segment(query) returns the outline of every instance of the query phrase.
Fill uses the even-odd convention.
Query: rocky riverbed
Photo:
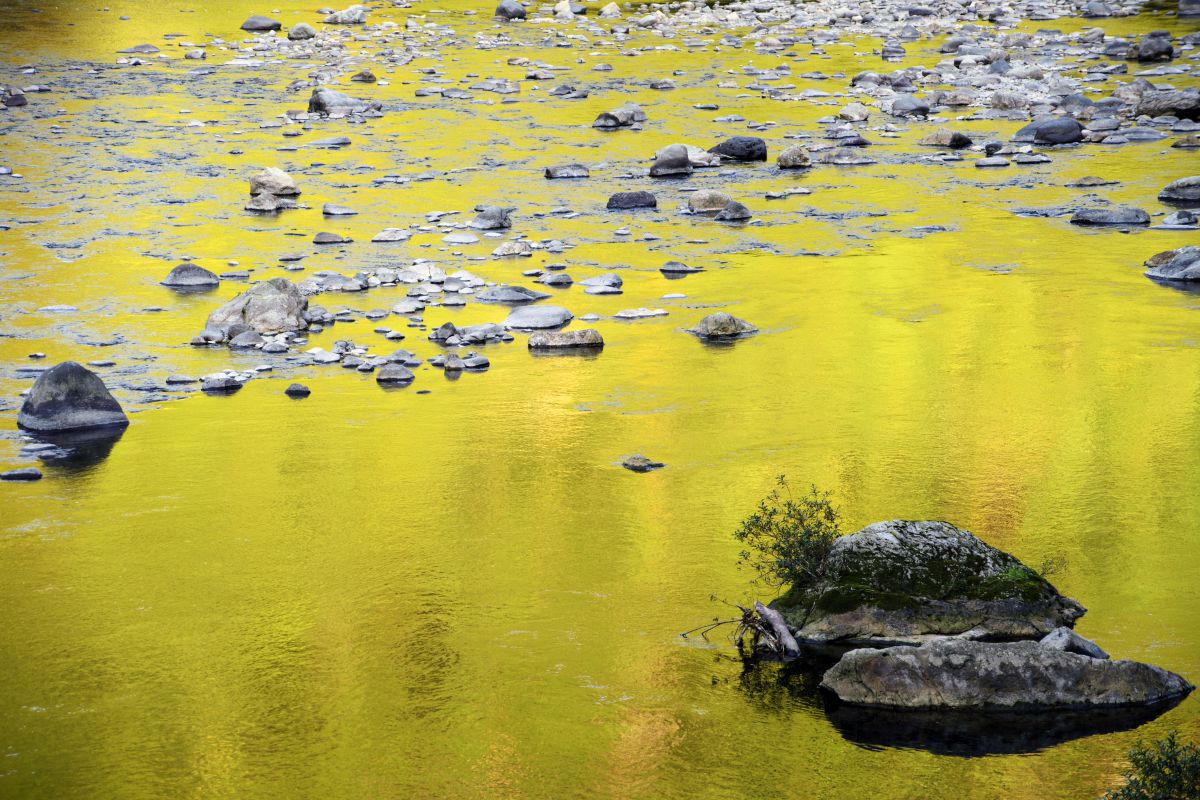
[[[1195,676],[1195,502],[1174,476],[1194,473],[1195,321],[1197,25],[1167,6],[1057,0],[981,3],[525,4],[382,2],[356,7],[252,6],[227,0],[151,13],[134,2],[65,10],[20,1],[5,13],[0,95],[0,472],[13,472],[3,491],[4,600],[18,618],[0,739],[21,794],[100,738],[162,716],[163,697],[184,697],[162,741],[209,741],[204,774],[236,794],[245,767],[283,795],[292,767],[212,729],[207,710],[242,706],[275,752],[307,752],[313,786],[346,785],[327,753],[341,730],[367,731],[372,741],[441,748],[420,777],[381,751],[354,763],[369,795],[397,785],[413,795],[450,796],[468,772],[498,796],[508,779],[532,793],[769,795],[732,771],[694,775],[729,730],[754,740],[803,741],[855,779],[817,775],[818,788],[847,797],[904,773],[919,796],[971,796],[968,766],[843,748],[814,707],[816,690],[745,674],[719,651],[677,646],[679,622],[708,615],[708,595],[737,596],[726,531],[778,470],[837,489],[858,524],[899,515],[952,518],[1029,564],[1064,551],[1072,565],[1064,592],[1089,604],[1082,633],[1118,655]],[[102,380],[130,424],[67,434],[17,427],[33,381],[59,363],[76,362]],[[1118,736],[1074,744],[1051,782],[1062,797],[1103,787],[1097,768],[1128,743]],[[79,795],[118,795],[139,772],[161,775],[158,794],[180,793],[179,748],[118,775],[66,783]],[[853,741],[881,744],[880,727],[844,711],[827,719]],[[1023,796],[1029,762],[997,760],[979,767]],[[1058,733],[1034,744],[1003,735],[989,752],[1025,752],[1072,738]],[[446,727],[408,741],[411,719],[438,712]],[[1151,724],[1194,723],[1194,697]],[[814,763],[797,747],[780,762],[797,775]]]

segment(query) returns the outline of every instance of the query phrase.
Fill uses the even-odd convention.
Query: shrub
[[[1200,797],[1200,745],[1179,741],[1173,730],[1165,738],[1145,747],[1140,745],[1129,751],[1130,769],[1124,773],[1126,784],[1105,794],[1104,800],[1195,800]]]
[[[841,535],[838,510],[830,501],[830,493],[819,491],[814,484],[808,494],[796,499],[784,475],[777,477],[777,487],[760,502],[756,511],[744,520],[733,536],[747,548],[741,552],[739,563],[754,568],[760,579],[777,586],[789,585],[796,589],[804,589],[819,581],[833,543]]]

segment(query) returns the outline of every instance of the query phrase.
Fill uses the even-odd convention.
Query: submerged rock
[[[299,399],[308,397],[311,393],[310,388],[305,385],[298,383],[291,383],[285,390],[286,395],[293,398]]]
[[[944,639],[917,646],[852,650],[825,673],[820,686],[844,703],[891,708],[935,709],[1030,710],[1149,705],[1188,695],[1194,687],[1177,674],[1140,662],[1094,658],[1030,641],[1000,643]]]
[[[661,462],[656,462],[641,454],[633,454],[623,459],[621,466],[633,472],[643,473],[662,468],[666,465]]]
[[[522,329],[548,329],[561,327],[571,320],[574,315],[565,308],[549,305],[527,305],[513,310],[503,323],[504,327]]]
[[[204,289],[217,287],[221,281],[215,273],[189,262],[182,262],[173,268],[169,274],[161,281],[161,285],[178,289]]]
[[[804,590],[794,590],[771,604],[782,612],[803,640],[859,645],[916,644],[938,637],[955,636],[967,638],[1038,638],[1060,627],[1069,627],[1086,612],[1079,603],[1058,593],[1050,583],[1009,554],[991,547],[968,532],[940,521],[892,521],[877,523],[834,541],[821,582]]]
[[[53,432],[124,426],[128,424],[128,419],[119,403],[113,397],[100,377],[76,362],[64,361],[39,376],[22,404],[17,421],[19,427],[33,431]]]
[[[528,348],[533,349],[598,349],[603,348],[604,342],[600,332],[594,329],[575,329],[566,331],[544,332],[535,332],[528,337]]]
[[[0,473],[0,481],[21,482],[30,482],[40,480],[43,476],[42,472],[36,468],[28,467],[30,468],[20,468]]]
[[[692,328],[687,331],[703,339],[729,339],[743,337],[756,333],[758,329],[753,325],[726,312],[719,312],[704,317]]]

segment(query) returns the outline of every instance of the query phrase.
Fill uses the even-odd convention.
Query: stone
[[[250,177],[250,195],[267,194],[277,196],[296,196],[301,193],[294,179],[284,171],[273,167],[269,167]]]
[[[349,25],[356,24],[364,24],[366,21],[366,9],[362,6],[353,6],[346,9],[328,14],[323,20],[323,24]]]
[[[943,127],[932,132],[923,137],[918,141],[918,145],[942,147],[953,149],[961,149],[969,147],[973,144],[972,139],[961,132],[953,131]]]
[[[264,192],[253,196],[244,206],[244,210],[254,212],[275,212],[287,209],[298,208],[295,200],[289,197],[282,197]]]
[[[631,127],[647,120],[647,115],[637,104],[628,103],[610,112],[603,112],[597,116],[592,125],[595,128],[610,130],[625,127]]]
[[[1067,144],[1082,141],[1084,137],[1083,128],[1079,122],[1069,117],[1039,117],[1016,132],[1013,137],[1013,141],[1052,145],[1059,144]]]
[[[311,390],[305,385],[298,383],[291,383],[285,390],[285,394],[290,397],[299,399],[308,397],[311,393]]]
[[[177,289],[208,289],[217,287],[221,281],[215,273],[189,262],[182,262],[174,267],[162,281],[161,285]]]
[[[551,305],[527,305],[513,309],[502,325],[507,328],[526,329],[549,329],[563,327],[575,316],[565,308]]]
[[[312,39],[317,36],[317,31],[311,24],[301,22],[295,25],[289,30],[288,39],[294,41],[300,41]]]
[[[959,640],[937,640],[919,647],[909,646],[852,650],[824,674],[820,686],[846,704],[891,708],[1006,710],[1039,710],[1148,705],[1188,695],[1194,687],[1180,676],[1144,662],[1093,658],[1028,641],[1008,642],[983,642]]]
[[[609,197],[606,208],[610,210],[625,210],[645,208],[657,208],[657,199],[652,193],[645,191],[633,191],[631,192],[618,192]]]
[[[273,19],[259,15],[254,15],[249,18],[240,26],[242,30],[253,32],[262,32],[277,31],[281,29],[281,23]]]
[[[55,432],[114,427],[122,427],[128,424],[128,419],[121,406],[111,394],[100,377],[76,362],[66,360],[39,375],[23,402],[16,421],[20,428],[43,432]]]
[[[401,228],[385,228],[370,240],[374,243],[385,243],[404,242],[411,238],[411,234],[408,230]]]
[[[1144,263],[1148,268],[1144,274],[1151,279],[1170,282],[1191,282],[1200,281],[1200,246],[1186,246],[1176,250],[1166,251],[1156,254]]]
[[[530,257],[533,253],[532,245],[528,241],[522,240],[510,240],[504,242],[491,252],[492,258],[525,257]]]
[[[777,158],[777,166],[781,169],[802,169],[810,167],[812,163],[807,151],[802,145],[792,145],[781,152]]]
[[[692,175],[693,167],[686,146],[679,144],[675,144],[663,149],[657,156],[649,171],[650,177],[667,177]]]
[[[353,216],[358,214],[357,211],[348,207],[330,203],[325,203],[322,208],[322,212],[323,216]]]
[[[206,393],[219,394],[231,394],[241,389],[243,383],[231,375],[225,374],[216,374],[214,375],[204,376],[201,381],[201,391]]]
[[[581,164],[569,164],[557,166],[546,167],[544,173],[546,179],[559,179],[586,178],[590,177],[590,172],[588,168]]]
[[[742,162],[767,161],[767,147],[765,141],[759,137],[743,136],[735,136],[709,149],[710,153],[716,154],[727,160]]]
[[[328,232],[318,232],[313,239],[313,243],[320,245],[343,244],[352,242],[352,240],[339,234]]]
[[[691,266],[679,261],[668,261],[659,270],[667,276],[679,276],[693,274],[703,271],[702,268]]]
[[[1157,196],[1160,201],[1177,205],[1191,206],[1200,204],[1200,176],[1191,176],[1176,180],[1166,186]]]
[[[900,94],[893,99],[889,108],[889,113],[894,116],[905,117],[923,117],[928,116],[930,110],[928,104],[911,95],[905,94]]]
[[[688,209],[695,213],[718,212],[725,208],[729,203],[733,202],[731,196],[716,190],[706,189],[688,194]]]
[[[415,377],[414,373],[406,366],[402,364],[393,362],[389,362],[378,369],[376,373],[376,383],[383,385],[394,385],[411,383]]]
[[[595,329],[574,329],[562,331],[539,331],[531,334],[528,339],[528,348],[535,350],[574,349],[598,349],[603,348],[604,342],[600,332]]]
[[[477,214],[475,218],[467,223],[470,227],[483,230],[497,230],[510,228],[512,224],[509,213],[512,209],[488,205],[481,205],[476,207]]]
[[[337,114],[359,114],[371,111],[379,111],[383,108],[381,102],[360,100],[327,87],[317,87],[313,91],[308,104],[308,112],[326,116]]]
[[[872,524],[855,533],[836,539],[826,560],[821,580],[810,586],[793,590],[772,603],[797,630],[797,638],[813,642],[855,646],[879,646],[920,643],[939,637],[1014,639],[1041,637],[1059,627],[1071,626],[1086,610],[1011,555],[990,546],[968,532],[945,522],[895,520]]]
[[[1109,655],[1100,647],[1068,627],[1063,626],[1055,629],[1038,641],[1041,645],[1064,651],[1099,659],[1108,659]]]
[[[1147,91],[1141,95],[1136,107],[1136,114],[1152,117],[1167,116],[1175,116],[1183,119],[1200,120],[1200,92],[1193,90],[1181,90],[1171,89],[1165,90]]]
[[[756,327],[745,321],[725,312],[718,312],[704,317],[693,327],[687,331],[702,339],[717,340],[738,338],[754,334],[758,331]]]
[[[217,341],[224,341],[248,329],[261,334],[274,334],[302,330],[309,327],[304,314],[309,304],[296,285],[283,278],[272,278],[257,284],[211,313],[205,325],[205,330],[218,333],[221,338]]]
[[[495,18],[509,21],[526,19],[527,13],[523,5],[515,0],[502,0],[496,9],[494,14]]]
[[[40,480],[43,476],[42,472],[36,468],[28,467],[30,468],[20,468],[0,473],[0,481],[23,482],[30,482]]]
[[[1000,168],[1009,166],[1010,162],[1006,158],[999,156],[993,156],[977,159],[974,163],[975,168]]]
[[[1146,225],[1150,224],[1150,216],[1146,211],[1132,207],[1115,206],[1107,207],[1082,208],[1076,211],[1069,220],[1073,224],[1084,226],[1105,226]]]
[[[477,294],[476,298],[479,302],[507,304],[529,303],[548,298],[552,295],[546,293],[520,286],[502,285],[488,288]]]
[[[870,115],[870,109],[866,106],[857,102],[853,102],[848,104],[839,111],[838,117],[843,120],[851,122],[859,122],[867,120]]]
[[[1170,61],[1173,56],[1173,48],[1171,38],[1167,31],[1154,31],[1143,35],[1135,49],[1130,52],[1130,56],[1142,62]]]
[[[644,473],[663,468],[665,464],[661,462],[656,462],[641,454],[634,454],[626,457],[622,461],[621,466],[628,470],[639,473]]]
[[[751,219],[753,215],[747,207],[738,201],[731,200],[714,218],[719,221],[743,221]]]

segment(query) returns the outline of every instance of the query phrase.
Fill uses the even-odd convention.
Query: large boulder
[[[376,101],[366,101],[355,98],[327,87],[319,87],[314,89],[309,101],[308,112],[324,115],[361,113],[381,110],[382,104]]]
[[[1185,206],[1200,205],[1200,176],[1191,176],[1176,180],[1166,186],[1158,195],[1158,199],[1163,202]]]
[[[1200,281],[1200,246],[1186,246],[1175,250],[1162,252],[1151,257],[1146,263],[1147,269],[1144,274],[1148,277],[1155,280],[1175,282],[1191,282]]]
[[[650,177],[686,176],[691,175],[694,169],[686,146],[682,144],[673,144],[659,152],[649,171]]]
[[[646,121],[647,116],[641,107],[633,103],[628,103],[610,112],[601,112],[593,122],[592,127],[602,129],[613,129],[633,126]]]
[[[824,674],[821,687],[845,703],[887,708],[1009,710],[1071,709],[1150,705],[1186,696],[1194,687],[1181,676],[1142,662],[1094,658],[1031,641],[1001,643],[943,639],[919,647],[909,646],[852,650]]]
[[[767,161],[767,146],[764,140],[758,137],[744,136],[735,136],[713,147],[708,151],[729,160],[742,162]]]
[[[240,26],[242,30],[253,32],[263,32],[280,30],[282,26],[280,22],[264,16],[258,15],[254,15],[249,18]]]
[[[756,333],[758,329],[753,325],[726,312],[718,312],[704,317],[694,326],[687,331],[702,339],[711,340],[725,340],[743,337]]]
[[[219,284],[221,279],[214,273],[191,262],[182,262],[173,268],[160,284],[170,288],[182,290],[195,290],[216,288]]]
[[[1074,143],[1083,140],[1083,127],[1079,122],[1069,117],[1052,117],[1048,116],[1038,118],[1018,130],[1013,137],[1013,141],[1049,145]]]
[[[247,330],[263,334],[275,334],[306,329],[308,324],[305,317],[308,301],[301,293],[297,286],[284,278],[273,278],[257,284],[212,312],[208,318],[203,336],[210,341],[222,342],[230,339]]]
[[[24,401],[18,415],[18,427],[41,432],[57,432],[123,426],[128,425],[128,419],[121,407],[98,376],[76,362],[68,361],[59,364],[39,376]]]
[[[250,178],[250,192],[252,196],[263,194],[278,196],[298,196],[300,192],[294,179],[284,171],[273,167],[268,167]]]
[[[1078,602],[1060,594],[1051,584],[1013,556],[991,547],[970,533],[943,521],[895,521],[879,522],[836,540],[826,561],[821,582],[802,589],[795,589],[772,603],[796,630],[798,638],[812,642],[864,646],[922,643],[938,637],[1018,639],[1040,637],[1060,627],[1070,627],[1086,611]]]
[[[581,349],[583,348],[596,349],[603,348],[604,344],[602,336],[598,330],[589,328],[560,331],[540,331],[531,334],[528,339],[528,348],[535,350]]]
[[[495,18],[509,21],[526,19],[527,13],[523,5],[515,0],[501,0],[494,14]]]
[[[1148,91],[1142,94],[1136,106],[1136,114],[1153,117],[1164,116],[1174,116],[1194,120],[1200,120],[1200,92],[1193,90],[1171,90]]]

